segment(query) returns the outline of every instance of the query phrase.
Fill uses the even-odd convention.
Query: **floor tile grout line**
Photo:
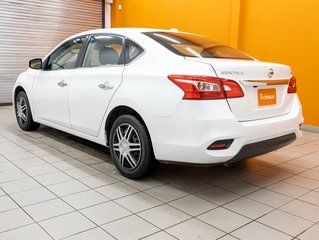
[[[255,219],[252,219],[252,221],[230,232],[231,233],[247,225],[252,222],[256,221],[261,224],[265,226],[269,227],[277,231],[279,231],[285,234],[290,236],[290,235],[279,230],[266,225],[262,223],[258,222],[258,219],[276,210],[278,210],[283,211],[279,208],[297,199],[298,200],[300,199],[296,198],[293,198],[288,202],[280,206],[275,208],[272,206],[270,206],[261,202],[248,198],[249,199],[260,203],[266,206],[273,208],[271,211],[266,213],[259,217]],[[233,200],[221,205],[218,205],[218,207],[223,207],[223,209],[225,205],[235,201],[241,198],[245,197],[247,198],[247,195],[251,194],[258,191],[262,189],[265,189],[270,191],[272,190],[266,189],[268,186],[262,187],[258,186],[260,189],[239,197],[239,198]],[[226,209],[243,216],[246,217],[248,216],[246,216],[236,212],[230,209],[226,208]],[[299,216],[289,213],[287,213],[292,215],[308,221],[310,220],[306,219],[305,219]],[[306,194],[314,190],[312,190],[306,189],[309,190],[309,191],[304,194]],[[213,186],[221,188],[219,187],[221,186],[216,185]],[[282,181],[284,180],[279,180],[277,183]],[[211,201],[209,201],[215,204],[217,204]],[[227,190],[228,191],[232,192],[233,191]],[[270,184],[269,186],[271,185],[273,184]],[[249,184],[251,184],[250,182]],[[282,193],[281,195],[283,195]],[[299,197],[301,197],[300,195]],[[284,210],[283,212],[285,212]],[[311,220],[310,222],[312,222]]]
[[[97,224],[86,216],[72,206],[63,199],[61,198],[45,186],[39,182],[31,176],[23,171],[23,169],[19,169],[29,176],[35,181],[39,183],[41,185],[47,190],[57,197],[59,199],[69,206],[73,209],[76,210],[72,212],[77,212],[83,216],[85,218],[95,225],[98,226],[98,224]],[[47,232],[40,224],[39,222],[41,222],[41,221],[37,222],[24,210],[25,209],[21,207],[22,210],[29,216],[46,232]],[[59,215],[61,216],[65,215],[70,213],[70,212],[65,214]],[[47,219],[48,220],[56,217],[57,216]],[[49,235],[50,237],[52,236],[50,235]]]
[[[194,219],[199,221],[216,229],[220,231],[225,233],[224,231],[220,229],[215,226],[213,226],[194,217],[184,212],[182,213],[187,214],[189,218],[186,219],[177,223],[171,225],[165,228],[161,228],[148,221],[148,220],[138,215],[137,216],[141,218],[147,222],[155,226],[161,230],[161,231],[165,231],[167,234],[172,235],[165,230],[167,230],[171,228],[186,222],[191,220]],[[167,205],[171,207],[171,206],[166,203],[163,204],[159,206],[162,206]],[[181,210],[175,208],[176,210],[181,211]],[[139,213],[145,212],[143,211]],[[159,207],[158,205],[157,207]]]
[[[30,175],[26,173],[28,175],[44,187],[49,191],[55,195],[60,199],[63,201],[75,210],[74,212],[78,212],[83,216],[89,220],[93,223],[98,226],[100,226],[100,225],[96,223],[87,217],[79,211],[69,204],[63,199],[61,198],[45,186],[43,185],[31,176]],[[137,217],[141,217],[137,215],[136,214],[131,212],[130,210],[125,208],[127,210],[131,213],[129,216],[131,215],[136,215]],[[104,224],[107,224],[121,219],[123,218],[120,218],[106,223]],[[119,205],[119,204],[112,200],[109,200],[122,207],[124,206]],[[62,216],[70,213],[66,213],[61,215],[59,216]],[[137,192],[143,192],[138,189],[134,188],[139,191]],[[123,182],[127,179],[123,179],[122,181],[119,182]],[[57,216],[47,219],[48,220],[56,217]],[[62,172],[64,171],[60,170],[58,170]],[[19,169],[22,170],[24,173],[23,169]],[[90,189],[95,190],[93,189],[89,187]],[[153,224],[149,222],[149,223],[153,225]],[[102,229],[102,230],[106,231],[103,229]],[[73,178],[72,175],[71,177]],[[144,220],[146,221],[145,218]],[[154,226],[156,227],[155,224]],[[111,235],[110,232],[109,234]],[[72,195],[71,193],[70,195]],[[65,197],[64,195],[63,197]],[[108,200],[107,202],[109,202]],[[41,222],[40,220],[39,222]],[[103,223],[102,225],[104,225]]]
[[[178,238],[172,235],[164,230],[160,229],[159,231],[153,233],[140,238],[138,239],[141,240],[142,240],[154,235],[155,235],[161,232],[164,232],[172,237],[177,240],[180,240]]]
[[[216,185],[216,186],[220,188],[220,186]],[[310,190],[308,191],[312,191],[314,190]],[[262,187],[265,188],[267,187]],[[293,198],[296,199],[298,198]],[[289,159],[288,161],[290,161]],[[306,169],[305,171],[307,171]],[[229,191],[228,189],[227,191]],[[296,175],[297,175],[297,174],[296,173]],[[281,180],[280,179],[280,181],[281,181]],[[143,191],[142,190],[142,192],[143,192]],[[112,201],[113,201],[113,200],[112,199]],[[255,200],[254,199],[254,201],[255,201]],[[238,214],[238,213],[237,212],[237,214]]]
[[[285,211],[280,209],[282,207],[285,205],[286,205],[293,201],[298,200],[303,202],[306,203],[310,204],[310,203],[300,200],[299,198],[304,195],[308,194],[308,193],[313,191],[314,190],[307,189],[308,191],[301,195],[297,197],[293,198],[289,201],[284,204],[279,206],[275,208],[272,206],[270,206],[261,202],[260,202],[256,200],[252,200],[258,202],[270,207],[274,208],[274,209],[267,213],[255,219],[252,220],[255,221],[259,223],[268,227],[270,227],[270,226],[264,224],[258,221],[258,219],[259,219],[270,213],[276,211],[274,210],[278,210],[289,214],[295,216],[299,218],[307,221],[310,222],[314,223],[314,225],[317,224],[312,221],[308,219],[306,219],[302,217]],[[272,228],[278,231],[281,231],[272,227],[270,228]],[[316,207],[319,207],[319,206],[311,204],[312,205]],[[232,209],[227,209],[230,210]],[[263,187],[262,189],[264,189]],[[238,212],[237,214],[239,214]],[[245,217],[247,217],[246,215]],[[286,232],[285,234],[287,234]],[[292,237],[294,237],[293,235]]]
[[[224,235],[219,238],[218,238],[215,240],[220,240],[225,237],[230,236],[235,239],[240,240],[240,239],[228,233]]]
[[[48,234],[46,230],[41,227],[38,223],[34,221],[35,222],[31,223],[20,226],[10,229],[8,229],[4,231],[0,232],[0,235],[8,232],[16,230],[22,228],[36,224],[38,226],[52,239],[54,240],[54,239],[49,233]]]
[[[284,181],[294,176],[297,176],[301,173],[297,173],[295,174],[291,173],[292,175],[293,176],[289,176],[289,177],[278,180],[279,179],[272,178],[268,176],[261,175],[257,173],[256,172],[259,172],[257,171],[256,170],[255,174],[257,174],[263,177],[269,178],[277,181],[273,183],[263,187],[256,185],[250,182],[246,182],[244,178],[242,181],[257,187],[262,188],[260,189],[266,188],[273,185],[278,183],[281,182],[286,182]],[[288,184],[292,184],[291,185],[303,188],[305,188],[298,185],[292,183],[288,183]],[[308,189],[306,188],[305,189],[313,191],[311,190],[313,189]],[[275,192],[269,189],[266,189],[273,192]],[[242,195],[244,196],[248,195],[247,193],[246,195]],[[308,171],[306,170],[302,172]],[[259,191],[257,190],[253,192]],[[252,192],[248,194],[254,193]],[[268,167],[271,168],[273,167]],[[285,194],[280,194],[283,195]],[[229,189],[228,191],[230,191]],[[277,193],[276,191],[275,193]],[[287,196],[286,194],[285,196]],[[289,195],[288,197],[290,197]]]
[[[58,170],[57,172],[62,172],[66,174],[72,178],[74,180],[78,181],[83,184],[90,188],[90,189],[94,190],[96,189],[92,188],[89,186],[81,182],[77,179],[70,175],[64,172],[64,171],[57,168],[53,165],[51,163],[47,162],[47,163],[53,167],[54,167]],[[8,159],[6,160],[10,161],[13,164],[23,172],[28,175],[34,180],[37,181],[37,182],[45,187],[45,186],[35,179],[33,178],[36,177],[41,176],[43,175],[39,175],[33,176],[24,171],[23,169],[17,166],[17,165],[13,163]],[[113,177],[109,175],[104,172],[100,171],[101,170],[95,169],[101,172],[98,174],[105,174],[109,176],[109,177]],[[116,179],[120,181],[118,182],[123,182],[123,181],[127,179],[125,179],[121,181],[122,180]],[[74,160],[78,160],[76,159],[72,157]],[[44,160],[45,162],[45,159],[41,159]],[[13,143],[15,144],[14,141]],[[88,166],[90,165],[85,165]],[[55,172],[51,172],[54,173],[55,173]],[[47,174],[42,174],[45,175]],[[56,184],[51,184],[54,185]],[[106,184],[109,185],[111,184]],[[27,149],[26,151],[28,151]],[[98,191],[97,193],[99,193]]]
[[[319,189],[319,183],[317,188],[311,189],[303,187],[300,186],[292,183],[285,182],[285,180],[286,180],[293,177],[298,176],[302,173],[307,171],[309,170],[307,170],[294,174],[290,173],[293,175],[286,178],[284,178],[280,180],[279,181],[264,187],[261,188],[272,192],[285,196],[292,198],[296,200],[302,201],[309,204],[313,205],[317,207],[319,207],[319,206],[302,200],[300,199],[299,198],[309,193],[310,192],[316,191],[316,189]],[[281,182],[283,182],[288,184],[302,188],[308,191],[302,194],[297,197],[294,198],[290,196],[280,193],[273,191],[270,189],[268,189],[268,187],[278,183]],[[309,179],[313,180],[317,182],[319,182],[319,181],[318,181],[314,179],[308,178]],[[290,202],[289,200],[288,204]],[[266,177],[268,177],[267,175]],[[270,176],[269,178],[271,178]],[[306,176],[305,178],[307,178]],[[249,194],[251,194],[250,192]],[[246,194],[245,196],[247,196]],[[267,205],[266,203],[265,205]]]
[[[99,225],[95,226],[91,228],[81,231],[77,232],[74,234],[58,239],[61,240],[69,238],[73,236],[80,235],[78,234],[84,233],[91,230],[98,228],[102,230],[104,232],[108,234],[116,240],[119,240],[110,233],[106,231]]]
[[[53,192],[52,193],[67,204],[74,209],[74,207],[73,207],[63,200],[63,199],[58,196]],[[109,200],[122,207],[123,207],[115,202],[116,199],[111,199]],[[137,217],[141,217],[134,213],[133,213],[128,209],[124,208],[133,214],[130,215],[136,215]],[[113,221],[111,221],[107,223],[104,224],[106,224],[123,219],[121,218],[120,218]],[[144,192],[138,189],[137,188],[138,192],[143,192],[144,194],[148,194]],[[91,221],[98,226],[99,226],[98,224],[88,218]],[[83,215],[81,212],[76,209],[74,210],[79,212]],[[122,181],[119,182],[123,182],[127,179],[123,179]],[[66,214],[59,215],[62,216],[68,214],[67,212]],[[53,216],[52,218],[46,219],[48,220],[54,218]],[[168,184],[167,183],[162,185],[160,186],[162,186]],[[164,203],[161,205],[165,205],[167,203]],[[151,224],[156,227],[158,226],[156,226],[149,222]],[[64,171],[62,170],[58,170],[62,172]],[[39,181],[38,183],[42,185]],[[154,198],[154,196],[151,196],[150,194],[150,196]],[[145,218],[144,220],[148,222]],[[93,189],[89,187],[90,189],[95,190]],[[87,218],[85,215],[83,216]],[[29,177],[33,178],[32,176]],[[33,180],[37,181],[36,179]],[[176,210],[180,211],[179,209]],[[72,177],[74,179],[71,175],[70,177]],[[131,186],[132,187],[134,188],[135,187]],[[47,190],[49,190],[51,192],[48,188]],[[158,199],[159,200],[161,201],[162,200]],[[21,170],[24,172],[22,169]],[[27,172],[26,174],[28,175]],[[46,188],[45,185],[44,187]],[[190,217],[192,218],[191,215]],[[50,164],[49,162],[48,164]],[[75,180],[77,180],[76,178]],[[154,188],[156,188],[155,186]],[[71,193],[70,195],[72,195]],[[132,193],[131,195],[133,195]],[[65,197],[64,195],[63,197]],[[184,195],[183,197],[185,197]],[[128,217],[127,215],[126,217]],[[123,218],[125,218],[124,216]],[[104,225],[103,223],[102,225]]]
[[[252,220],[255,221],[259,223],[268,227],[271,227],[262,223],[258,222],[258,218],[259,219],[270,213],[276,211],[274,210],[278,210],[289,214],[297,217],[307,221],[312,222],[311,220],[303,218],[303,217],[287,212],[280,209],[282,207],[292,202],[293,201],[297,200],[301,201],[298,198],[313,191],[313,190],[306,189],[308,190],[308,191],[302,195],[294,198],[290,197],[293,198],[289,201],[277,207],[274,207],[263,203],[256,200],[252,200],[258,202],[265,205],[274,208],[271,211],[255,219]],[[260,189],[264,189],[268,190],[265,186],[264,188],[262,188]],[[274,229],[278,231],[280,231],[280,230],[273,228]],[[231,209],[226,208],[226,209],[231,210]],[[243,196],[246,197],[246,196],[247,195]],[[317,206],[315,207],[319,207],[319,206]],[[286,232],[285,234],[287,234]]]
[[[272,207],[273,209],[270,211],[262,215],[257,218],[253,219],[250,223],[244,225],[237,229],[233,231],[229,232],[230,234],[245,226],[253,222],[256,222],[265,226],[273,229],[280,232],[290,236],[293,237],[294,237],[289,234],[282,231],[271,226],[269,226],[265,224],[258,221],[260,219],[268,214],[273,212],[277,210],[284,212],[297,217],[302,219],[313,223],[313,222],[309,220],[304,218],[288,212],[281,210],[280,208],[285,205],[297,199],[295,198],[292,199],[292,200],[276,208]],[[229,208],[228,210],[230,210]]]
[[[29,224],[26,225],[30,225],[36,223],[46,234],[53,239],[54,239],[53,236],[52,236],[37,222],[23,207],[17,202],[8,194],[6,193],[11,200],[19,207],[19,209],[23,211],[29,218],[33,220],[33,223]],[[22,227],[24,226],[21,226],[19,227],[13,229],[17,229]],[[11,230],[13,230],[12,228]]]
[[[225,209],[233,212],[247,218],[247,216],[243,215],[232,210],[224,207],[224,205],[228,204],[241,198],[245,197],[250,194],[254,192],[258,191],[262,189],[266,189],[266,187],[263,187],[257,186],[261,189],[257,189],[257,190],[252,192],[245,195],[239,195],[239,197],[235,199],[220,205],[218,205],[218,203],[216,208],[211,209],[206,212],[208,212],[214,209],[221,207]],[[235,231],[243,227],[248,224],[257,220],[258,218],[256,219],[252,219],[248,217],[248,219],[250,219],[252,220],[248,223],[234,230]],[[260,217],[260,218],[268,214],[277,209],[272,206],[269,207],[273,208],[275,208],[274,209],[267,213],[261,216]],[[217,204],[215,203],[207,199],[203,198],[200,196],[196,195],[196,196],[201,198],[214,204]],[[215,226],[213,226],[206,222],[203,223],[205,223],[224,232],[224,231],[220,229]],[[215,187],[224,189],[217,185],[213,185],[214,188]],[[266,206],[268,206],[269,205],[259,202],[262,204]],[[202,221],[199,219],[197,219],[198,216],[196,216],[195,219]],[[258,201],[250,199],[250,200],[258,202]],[[286,203],[282,205],[282,206],[290,202],[290,201]],[[198,215],[201,215],[205,213],[202,213]],[[228,190],[226,191],[233,192],[229,190]],[[279,230],[272,228],[277,231]],[[180,211],[182,210],[176,209]],[[268,227],[270,226],[264,225]],[[237,193],[234,194],[238,195]],[[290,200],[293,201],[294,199]],[[210,184],[212,185],[213,184],[209,183]],[[169,204],[169,202],[166,203]],[[281,181],[280,179],[279,182]],[[230,232],[231,233],[234,231]],[[288,233],[283,233],[286,234]],[[297,217],[299,217],[298,215]]]
[[[297,238],[310,229],[315,226],[319,224],[319,221],[318,221],[312,225],[300,233],[296,236],[294,237]]]

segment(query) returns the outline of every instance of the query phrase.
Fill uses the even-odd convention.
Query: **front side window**
[[[123,64],[124,51],[123,50],[123,38],[115,36],[92,36],[89,43],[83,62],[83,67],[97,67],[111,65],[118,65]]]
[[[230,47],[214,41],[202,36],[190,34],[175,32],[146,32],[145,35],[151,38],[159,43],[174,53],[184,57],[207,58],[225,58],[234,59],[253,60],[252,58],[236,49]]]
[[[81,49],[85,40],[84,36],[83,38],[80,38],[72,40],[64,44],[51,55],[48,59],[48,61],[45,70],[57,70],[70,69],[74,68]]]

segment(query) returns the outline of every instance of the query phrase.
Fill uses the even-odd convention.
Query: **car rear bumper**
[[[172,117],[153,117],[151,121],[150,134],[152,139],[155,157],[160,161],[169,162],[209,165],[236,161],[255,156],[276,150],[292,142],[303,134],[299,127],[303,122],[301,107],[297,96],[294,96],[292,107],[288,114],[271,118],[252,121],[241,122],[237,121],[229,109],[227,105],[226,101],[211,101],[202,103],[198,102],[183,101],[177,111]],[[232,143],[228,149],[220,150],[209,150],[207,149],[213,142],[226,139],[233,139]]]
[[[286,135],[266,140],[254,143],[251,143],[243,146],[239,152],[231,159],[226,162],[230,163],[242,160],[260,155],[273,151],[277,150],[288,145],[296,140],[296,137],[295,133],[291,133]]]

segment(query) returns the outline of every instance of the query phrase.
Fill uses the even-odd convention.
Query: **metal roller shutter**
[[[26,1],[16,0],[1,0],[0,3],[0,103],[12,103],[11,96],[12,87],[18,75],[28,67],[28,61],[33,58],[38,57],[42,58],[55,46],[64,39],[73,34],[83,31],[102,27],[102,0],[30,0]]]

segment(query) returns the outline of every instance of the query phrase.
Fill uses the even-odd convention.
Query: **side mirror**
[[[38,58],[36,58],[29,61],[29,67],[32,69],[41,69],[42,67],[42,59]]]

